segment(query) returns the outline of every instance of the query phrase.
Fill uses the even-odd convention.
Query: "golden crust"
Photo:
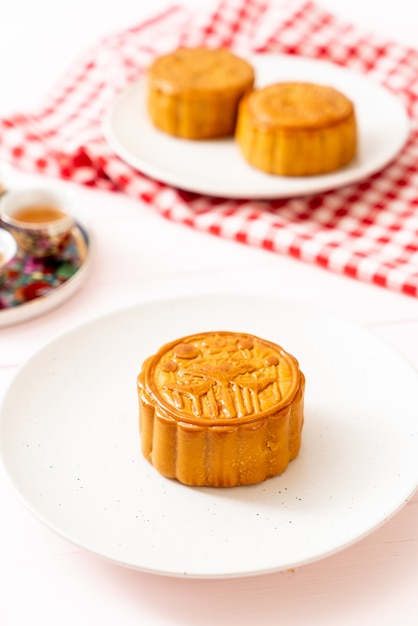
[[[148,85],[147,100],[148,111],[153,124],[159,129],[169,134],[188,139],[207,139],[234,134],[239,99],[254,85],[254,70],[248,62],[225,49],[193,48],[184,48],[157,58],[149,68],[147,78]]]
[[[262,89],[252,91],[242,100],[239,110],[236,132],[236,141],[243,155],[250,164],[257,168],[272,174],[290,176],[300,176],[321,174],[337,170],[352,161],[356,154],[357,146],[357,129],[354,105],[345,95],[331,87],[309,83],[288,82],[270,85]]]
[[[299,454],[303,421],[303,405],[305,381],[296,359],[277,345],[249,334],[224,331],[198,334],[185,337],[164,346],[154,355],[146,360],[138,377],[138,390],[142,452],[161,474],[189,485],[230,486],[255,483],[284,472],[289,462]]]

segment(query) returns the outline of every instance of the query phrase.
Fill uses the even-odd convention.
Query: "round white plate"
[[[296,567],[330,555],[363,537],[393,515],[414,492],[418,475],[417,434],[418,395],[417,372],[381,340],[360,327],[302,303],[245,296],[208,295],[151,302],[89,322],[48,344],[19,370],[7,393],[0,414],[0,452],[4,467],[20,497],[38,518],[66,539],[109,560],[144,571],[178,576],[201,577],[240,576]],[[137,420],[136,378],[143,360],[167,341],[199,330],[242,330],[276,341],[298,358],[307,379],[305,422],[301,452],[282,475],[250,487],[224,488],[191,488],[163,477],[141,456]]]
[[[235,198],[280,198],[321,192],[359,181],[380,170],[394,158],[404,145],[409,133],[410,123],[402,103],[390,92],[364,76],[327,62],[287,55],[261,54],[248,57],[255,67],[258,86],[285,80],[302,80],[331,85],[345,93],[355,104],[358,119],[359,135],[358,157],[345,168],[326,175],[306,177],[284,177],[268,175],[252,167],[244,161],[233,139],[205,141],[191,141],[174,138],[155,129],[151,123],[146,110],[144,80],[132,84],[118,96],[104,118],[103,127],[105,138],[114,152],[134,168],[160,181],[186,190],[211,195]]]
[[[77,246],[82,256],[82,262],[76,272],[67,280],[63,283],[47,292],[47,294],[25,302],[21,304],[0,310],[0,328],[6,327],[20,323],[46,313],[64,302],[72,296],[81,286],[91,266],[92,252],[92,240],[91,235],[81,224],[77,224],[74,228],[74,237],[77,237]]]

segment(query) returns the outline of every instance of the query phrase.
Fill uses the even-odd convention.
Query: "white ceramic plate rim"
[[[0,328],[6,327],[27,321],[45,313],[60,305],[72,296],[79,288],[83,282],[90,268],[93,250],[93,243],[91,233],[87,232],[86,228],[78,223],[77,225],[86,241],[87,248],[87,252],[85,260],[75,274],[64,283],[49,292],[45,296],[34,299],[17,306],[0,311]]]
[[[359,132],[359,146],[357,158],[345,168],[329,174],[310,177],[290,177],[270,176],[248,165],[242,157],[233,139],[209,141],[190,141],[174,138],[155,129],[150,122],[146,109],[144,79],[128,86],[114,101],[103,120],[103,130],[105,138],[113,151],[126,162],[141,172],[164,183],[190,191],[209,195],[234,198],[280,198],[324,192],[357,182],[384,168],[401,150],[409,136],[410,121],[400,100],[385,88],[363,75],[328,62],[289,55],[267,54],[256,54],[248,57],[255,67],[258,86],[285,80],[301,80],[331,85],[340,90],[353,100],[357,113]]]
[[[252,575],[291,568],[312,562],[345,548],[378,527],[404,505],[416,488],[418,472],[416,415],[418,410],[417,373],[401,356],[379,338],[352,323],[304,303],[249,296],[211,294],[150,302],[94,320],[74,329],[45,346],[20,369],[7,392],[0,413],[0,458],[12,484],[25,505],[50,528],[75,544],[110,561],[146,572],[182,577],[215,578]],[[202,330],[223,329],[246,330],[278,342],[298,357],[307,379],[305,421],[302,450],[283,475],[253,486],[228,489],[190,488],[162,477],[141,455],[137,422],[136,377],[143,359],[171,338]],[[398,376],[394,386],[393,372]]]

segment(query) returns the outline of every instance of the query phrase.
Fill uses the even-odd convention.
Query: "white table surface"
[[[0,471],[0,625],[9,626],[41,623],[45,626],[124,625],[169,626],[249,625],[370,626],[412,626],[418,624],[418,494],[376,531],[344,550],[323,560],[291,571],[240,579],[210,580],[162,577],[122,568],[80,549],[57,536],[32,516],[17,498],[4,474]],[[76,212],[91,231],[96,242],[92,269],[80,291],[65,304],[41,317],[0,331],[0,401],[17,368],[49,339],[100,314],[141,302],[154,296],[184,294],[215,289],[228,290],[228,285],[262,294],[275,293],[320,304],[373,330],[404,354],[418,368],[418,300],[361,283],[285,257],[193,231],[160,218],[150,208],[122,196],[73,187]],[[168,4],[165,0],[106,0],[75,0],[65,3],[48,0],[4,0],[1,11],[0,62],[0,116],[13,111],[31,110],[40,101],[65,69],[102,35],[139,22],[143,17]],[[320,0],[318,4],[375,31],[408,44],[418,46],[415,0],[375,3],[362,0]],[[32,177],[18,173],[11,174],[17,185],[30,185]],[[198,8],[209,0],[189,0],[183,3]]]

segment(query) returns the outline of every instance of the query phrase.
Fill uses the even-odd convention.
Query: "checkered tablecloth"
[[[309,1],[293,0],[271,4],[266,0],[222,0],[210,9],[200,13],[176,5],[146,22],[103,39],[65,75],[42,109],[30,115],[16,114],[0,121],[0,158],[24,170],[52,175],[114,192],[124,192],[141,200],[165,217],[193,228],[293,257],[357,279],[418,297],[418,51],[358,30]],[[264,201],[214,198],[183,192],[150,179],[132,168],[112,153],[103,137],[100,120],[117,93],[129,83],[138,79],[155,56],[172,50],[181,45],[225,46],[251,52],[277,52],[327,60],[369,75],[399,96],[412,120],[411,134],[405,147],[392,164],[366,180],[336,191],[307,197]]]

